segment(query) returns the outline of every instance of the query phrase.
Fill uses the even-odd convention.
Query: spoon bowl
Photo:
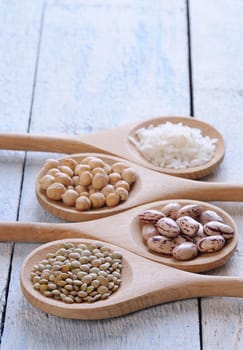
[[[215,171],[222,161],[224,157],[225,151],[225,147],[223,138],[219,131],[209,124],[194,118],[188,117],[180,117],[172,116],[174,117],[153,118],[155,119],[148,120],[141,123],[130,130],[128,137],[129,141],[131,139],[137,140],[137,136],[136,134],[138,130],[143,128],[146,129],[152,125],[155,127],[159,125],[164,123],[169,122],[173,124],[178,124],[180,123],[191,128],[195,128],[200,130],[203,136],[207,136],[211,139],[217,139],[215,153],[212,159],[202,164],[196,166],[179,169],[175,169],[163,167],[159,167],[154,165],[145,159],[137,149],[130,141],[129,146],[129,157],[126,157],[134,162],[152,170],[165,173],[171,175],[185,178],[196,179],[204,177]]]
[[[180,177],[195,179],[201,178],[213,172],[223,160],[225,151],[225,147],[223,138],[219,131],[209,124],[198,119],[190,117],[170,116],[162,117],[149,119],[142,122],[137,122],[130,125],[121,126],[116,128],[109,129],[86,135],[78,136],[52,136],[2,133],[0,135],[0,149],[24,150],[41,151],[62,153],[101,152],[105,154],[109,154],[121,157],[152,170]],[[174,169],[158,167],[147,161],[137,149],[130,141],[131,137],[136,139],[136,131],[142,128],[146,128],[152,125],[156,126],[166,122],[170,122],[174,124],[181,123],[192,128],[200,129],[203,136],[207,136],[213,139],[217,139],[215,154],[212,159],[198,166],[181,169]]]
[[[123,249],[110,244],[107,245],[113,250],[119,250],[123,256],[122,281],[120,288],[106,299],[90,303],[79,303],[67,304],[61,301],[45,297],[38,291],[34,289],[30,279],[30,275],[33,265],[38,264],[41,260],[45,258],[47,253],[56,252],[65,242],[80,243],[89,243],[93,240],[81,239],[65,239],[44,244],[33,251],[27,256],[22,266],[20,278],[21,286],[24,295],[31,304],[42,311],[57,316],[75,319],[102,319],[119,316],[155,305],[183,299],[206,296],[228,296],[243,297],[243,279],[235,277],[228,277],[200,275],[179,270],[155,263]]]
[[[238,185],[227,183],[218,183],[198,181],[177,177],[153,171],[144,167],[114,156],[102,154],[82,153],[63,158],[60,160],[71,158],[79,162],[85,157],[91,155],[99,158],[110,164],[117,162],[122,162],[133,168],[137,174],[137,180],[129,193],[128,199],[117,206],[111,207],[103,207],[99,209],[93,209],[85,211],[81,211],[71,207],[64,205],[62,201],[56,201],[49,199],[39,185],[40,178],[47,172],[44,166],[37,177],[36,186],[36,195],[38,200],[42,207],[54,215],[69,221],[86,221],[112,215],[139,205],[163,199],[171,199],[178,198],[202,200],[221,200],[226,201],[243,200],[243,185]]]
[[[86,222],[53,224],[49,223],[26,223],[16,222],[12,223],[4,222],[0,223],[0,241],[46,242],[61,239],[74,239],[78,238],[93,239],[113,244],[148,259],[164,265],[191,272],[204,272],[224,265],[230,258],[233,254],[237,246],[238,240],[238,232],[237,227],[232,217],[219,207],[203,202],[188,200],[176,199],[174,201],[182,205],[195,204],[199,204],[203,210],[213,210],[221,217],[225,223],[232,227],[235,233],[233,238],[227,242],[223,249],[215,253],[209,253],[200,255],[194,259],[187,261],[181,261],[177,260],[172,257],[150,251],[142,238],[141,224],[138,217],[144,210],[151,209],[161,210],[167,204],[172,202],[171,200],[151,203],[134,208],[122,213],[109,217]]]

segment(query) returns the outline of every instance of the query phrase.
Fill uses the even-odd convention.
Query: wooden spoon
[[[56,241],[42,245],[30,253],[25,260],[21,270],[21,285],[24,295],[31,304],[42,311],[57,316],[75,319],[104,319],[123,315],[158,304],[179,300],[198,297],[211,296],[243,297],[243,279],[238,277],[232,277],[200,275],[179,270],[150,261],[125,250],[109,244],[109,247],[114,250],[119,250],[123,255],[122,283],[119,289],[105,300],[97,301],[93,303],[81,303],[67,304],[61,301],[46,297],[33,288],[32,282],[30,280],[30,274],[33,266],[45,258],[46,254],[50,252],[56,252],[65,242],[82,243],[88,243],[92,240],[76,239],[69,239]]]
[[[139,122],[128,125],[106,130],[91,134],[79,136],[49,136],[29,134],[14,134],[4,133],[0,134],[0,149],[23,150],[42,151],[62,153],[99,152],[119,156],[134,162],[152,170],[182,177],[194,179],[201,178],[211,173],[217,168],[224,158],[225,149],[223,137],[215,128],[208,124],[197,119],[189,117],[179,117],[172,116],[168,117],[161,117],[147,120],[143,122]],[[158,167],[147,161],[130,141],[130,137],[136,138],[136,131],[141,128],[146,128],[151,125],[156,126],[167,121],[177,124],[181,123],[190,127],[200,129],[203,135],[208,136],[212,139],[217,139],[215,156],[209,161],[201,165],[189,168],[181,169],[171,169]]]
[[[231,226],[235,232],[234,236],[221,250],[216,253],[209,253],[201,255],[192,260],[186,261],[178,261],[171,257],[155,253],[149,250],[142,238],[141,230],[141,226],[139,222],[138,215],[147,209],[162,209],[162,207],[172,201],[163,201],[147,204],[113,216],[108,218],[104,218],[93,221],[78,223],[50,224],[52,223],[20,223],[2,222],[0,225],[0,241],[46,242],[66,238],[72,239],[75,238],[88,238],[100,240],[111,243],[151,260],[173,267],[184,270],[194,272],[203,272],[220,266],[226,263],[235,251],[238,240],[238,233],[236,225],[231,217],[223,210],[211,204],[196,201],[179,199],[175,201],[183,205],[198,203],[202,206],[203,210],[209,209],[213,210],[223,218],[224,222]]]
[[[204,182],[181,178],[153,171],[130,162],[126,161],[125,163],[134,168],[137,172],[138,178],[129,194],[128,199],[122,203],[114,207],[104,207],[100,209],[94,209],[86,211],[79,211],[74,208],[64,205],[62,201],[54,201],[49,199],[39,185],[39,180],[46,172],[45,167],[41,170],[37,178],[36,187],[36,194],[40,204],[48,211],[54,215],[69,221],[84,221],[112,215],[117,213],[142,204],[158,200],[179,198],[200,200],[235,201],[243,200],[243,184],[239,184]],[[79,162],[85,157],[89,155],[93,155],[102,159],[106,162],[111,164],[118,161],[125,161],[119,158],[107,155],[88,153],[90,154],[77,154],[70,157]]]

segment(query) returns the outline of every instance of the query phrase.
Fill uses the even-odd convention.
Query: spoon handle
[[[0,222],[0,241],[8,241],[31,242],[46,242],[64,238],[73,238],[75,234],[75,236],[84,238],[90,236],[80,231],[80,229],[75,229],[75,226],[69,226],[69,224],[60,224],[38,223],[12,222]]]
[[[155,300],[157,304],[167,302],[178,300],[202,297],[216,296],[229,297],[238,297],[243,298],[243,277],[227,276],[203,275],[184,271],[166,266],[160,265],[160,269],[156,263],[146,261],[148,262],[144,266],[144,271],[150,270],[151,274],[156,271],[157,279],[151,279],[147,285],[147,289],[144,293],[138,291],[142,289],[142,283],[136,290],[140,298],[143,299],[147,297],[149,292],[151,299]],[[139,285],[139,279],[138,277],[135,284]],[[136,269],[137,271],[137,264]]]
[[[83,152],[96,152],[101,151],[101,149],[87,143],[80,141],[77,137],[73,136],[72,137],[66,136],[48,136],[33,134],[27,134],[5,133],[0,133],[0,149],[15,150],[35,151],[48,152],[65,153],[69,154]]]
[[[219,201],[243,201],[243,184],[226,183],[214,182],[207,182],[183,179],[178,179],[178,177],[174,183],[174,187],[172,191],[168,194],[168,198],[175,198],[175,193],[178,198],[182,198],[189,199],[210,201],[214,200]]]
[[[235,297],[239,297],[243,298],[243,278],[234,276],[225,276],[203,275],[199,275],[193,274],[194,282],[190,284],[189,288],[191,297],[195,296],[196,297],[216,296]]]

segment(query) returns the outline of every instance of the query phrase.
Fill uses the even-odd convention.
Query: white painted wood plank
[[[34,116],[31,125],[31,132],[38,130],[49,133],[60,132],[75,134],[110,127],[153,116],[171,114],[188,114],[189,105],[187,67],[187,39],[185,33],[186,18],[184,1],[121,1],[106,1],[97,0],[93,1],[51,1],[46,14],[36,91],[36,97],[34,107]],[[48,129],[43,122],[43,118],[48,118]]]
[[[1,1],[0,6],[0,106],[1,110],[0,117],[0,132],[9,131],[23,132],[27,131],[30,110],[35,68],[35,58],[36,58],[41,15],[42,1]],[[24,152],[14,152],[0,151],[0,221],[12,220],[16,220],[17,216],[19,199],[21,188],[21,181],[23,168]],[[8,284],[8,275],[10,268],[12,249],[12,244],[6,243],[0,243],[0,321],[2,330],[4,320],[3,317],[6,301]]]
[[[223,133],[226,143],[226,156],[223,163],[215,174],[209,177],[213,181],[242,182],[243,161],[241,156],[242,150],[242,109],[243,101],[242,97],[243,85],[242,63],[243,57],[242,43],[243,27],[243,5],[241,1],[205,1],[190,2],[191,18],[192,48],[194,101],[195,116],[212,123]],[[223,298],[204,298],[201,304],[203,349],[242,349],[243,345],[242,326],[243,301],[239,299]],[[243,222],[243,203],[216,203],[234,217],[239,229],[240,239],[238,249],[229,263],[223,268],[215,270],[212,274],[229,275],[238,275],[243,276],[243,239],[241,233]]]
[[[217,0],[207,1],[191,1],[192,39],[193,69],[193,79],[195,115],[197,117],[213,123],[222,133],[226,142],[226,153],[225,160],[217,173],[217,179],[221,181],[242,181],[243,158],[239,156],[243,150],[240,132],[243,128],[242,108],[243,88],[242,43],[243,21],[243,6],[240,0],[233,1],[227,0]]]
[[[152,3],[145,1],[76,1],[72,4],[68,1],[52,1],[47,3],[42,39],[31,126],[31,132],[54,133],[80,133],[117,125],[161,114],[189,114],[189,104],[187,62],[186,11],[184,1],[175,0],[166,2],[156,1]],[[197,299],[163,305],[144,310],[124,317],[102,321],[80,321],[68,320],[46,315],[30,306],[18,290],[19,269],[25,256],[34,246],[26,244],[16,244],[2,347],[2,350],[12,349],[14,341],[15,348],[36,349],[117,349],[153,349],[168,348],[185,349],[184,344],[191,344],[186,348],[199,349],[199,333]],[[46,158],[52,156],[29,153],[27,161],[20,211],[20,221],[61,221],[44,212],[36,202],[34,191],[34,183],[36,175]]]

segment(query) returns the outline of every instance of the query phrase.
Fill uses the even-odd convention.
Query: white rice
[[[130,137],[130,140],[136,147],[146,160],[159,167],[175,169],[180,169],[198,166],[212,159],[215,153],[217,139],[212,139],[207,136],[203,136],[200,129],[192,128],[181,123],[176,123],[167,122],[156,126],[151,125],[147,128],[142,128],[136,131],[136,137]]]

